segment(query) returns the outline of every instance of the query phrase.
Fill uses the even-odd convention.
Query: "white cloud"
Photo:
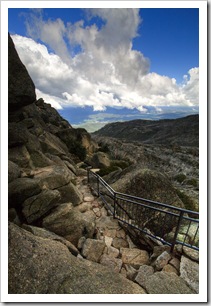
[[[152,106],[159,111],[165,106],[198,106],[198,94],[199,72],[198,68],[192,68],[184,78],[183,84],[179,86],[175,79],[159,75],[154,72],[149,73],[150,61],[140,52],[132,49],[132,39],[136,37],[138,28],[141,22],[138,9],[93,9],[88,11],[90,18],[96,15],[103,19],[104,23],[100,29],[96,24],[85,26],[83,20],[73,24],[69,23],[65,25],[61,19],[44,21],[42,17],[42,11],[35,14],[32,12],[26,22],[28,33],[33,39],[16,35],[12,36],[21,59],[26,66],[35,84],[39,96],[43,94],[44,99],[58,109],[67,106],[91,106],[96,111],[104,111],[108,107],[126,107],[130,109],[136,108],[143,113],[147,112],[147,107]],[[41,40],[55,53],[50,52],[43,44],[36,42],[37,38]],[[81,52],[75,54],[73,51],[75,46],[80,46]]]

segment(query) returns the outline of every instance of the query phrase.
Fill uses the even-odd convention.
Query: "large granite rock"
[[[162,272],[157,272],[149,276],[145,281],[145,285],[146,291],[150,294],[191,294],[195,293],[187,284],[185,281],[174,273],[170,273],[161,271]]]
[[[9,110],[15,110],[23,106],[33,103],[36,99],[35,88],[34,84],[25,67],[21,61],[14,46],[14,44],[9,34],[8,36],[8,92]]]
[[[62,237],[58,235],[43,228],[42,228],[35,226],[24,224],[23,224],[22,228],[23,228],[36,236],[53,240],[58,241],[64,244],[69,250],[73,255],[77,256],[79,253],[78,249],[71,243]]]
[[[180,272],[180,277],[185,280],[188,285],[197,293],[199,293],[199,264],[196,262],[195,262],[184,256],[181,257]]]
[[[21,173],[21,169],[13,162],[9,160],[8,163],[8,181],[9,183],[16,179],[20,177]]]
[[[94,154],[93,155],[93,156],[87,160],[89,164],[95,168],[100,168],[109,167],[111,163],[111,162],[107,154],[103,152],[98,152]]]
[[[56,189],[68,184],[71,180],[72,176],[70,171],[69,171],[67,167],[63,167],[58,165],[52,165],[54,166],[43,167],[45,168],[40,168],[36,171],[33,172],[34,178],[39,179],[40,182],[48,188],[51,189]]]
[[[149,255],[147,251],[133,248],[134,249],[125,248],[121,248],[120,251],[121,257],[122,255],[122,260],[124,264],[129,264],[135,268],[139,268],[141,265],[145,265],[149,264]]]
[[[81,237],[84,236],[87,238],[92,238],[95,230],[95,224],[91,216],[90,220],[87,215],[81,213],[70,203],[64,203],[55,208],[49,215],[44,218],[42,223],[43,227],[63,237],[72,243],[76,246],[78,245],[78,242]]]
[[[49,239],[38,237],[13,224],[9,224],[9,274],[8,272],[9,285],[8,290],[9,294],[143,294],[146,292],[140,286],[126,279],[117,273],[113,273],[110,269],[84,259],[78,259],[69,252],[67,247],[60,242]]]
[[[101,240],[97,240],[88,238],[88,239],[84,242],[82,250],[82,255],[89,260],[95,262],[99,262],[102,254],[103,254],[104,250],[106,246],[105,242]]]
[[[9,195],[8,199],[9,207],[16,207],[23,203],[26,199],[38,194],[41,192],[41,188],[38,180],[27,178],[16,178],[18,179],[14,180],[9,184],[8,189]]]
[[[35,195],[25,200],[22,206],[23,206],[22,212],[28,223],[30,224],[37,220],[46,215],[53,207],[58,205],[61,197],[59,191],[57,190],[43,190],[42,192],[37,195]]]

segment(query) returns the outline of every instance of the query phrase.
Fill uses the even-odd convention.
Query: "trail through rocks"
[[[91,193],[91,189],[88,184],[86,175],[77,176],[77,187],[83,195],[83,202],[78,206],[79,212],[84,213],[91,210],[95,215],[95,235],[94,239],[88,238],[84,236],[80,238],[77,246],[80,253],[78,257],[92,261],[108,267],[115,273],[120,273],[129,279],[138,284],[148,293],[198,293],[199,287],[198,271],[199,267],[198,262],[198,251],[184,249],[180,256],[176,256],[170,253],[170,247],[166,245],[161,245],[155,246],[151,254],[144,250],[139,249],[119,224],[118,220],[114,219],[105,208],[102,201]],[[155,287],[158,292],[154,292]]]

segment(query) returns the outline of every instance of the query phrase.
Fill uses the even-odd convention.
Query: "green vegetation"
[[[185,205],[185,209],[189,210],[196,211],[196,206],[194,200],[189,197],[189,196],[177,189],[176,192],[177,190],[177,194],[184,204]]]
[[[100,144],[100,149],[99,147],[98,151],[106,153],[109,153],[110,151],[110,150],[107,144],[100,143],[99,146]]]
[[[120,168],[116,166],[112,166],[112,165],[108,167],[104,167],[100,169],[100,170],[96,173],[102,177],[110,173],[119,169]]]
[[[185,182],[189,185],[191,185],[196,188],[198,187],[198,181],[194,178],[190,178],[192,179],[189,179]]]
[[[82,145],[79,141],[75,141],[73,140],[68,146],[68,148],[70,152],[71,153],[75,155],[82,161],[84,161],[86,157],[87,153],[86,148],[82,146]]]
[[[97,173],[98,175],[103,176],[108,174],[112,172],[120,169],[121,168],[122,170],[128,167],[129,165],[129,163],[125,161],[121,160],[120,161],[116,160],[114,161],[113,161],[109,167],[104,167],[100,169]]]
[[[186,175],[182,173],[180,173],[178,174],[173,178],[178,182],[181,183],[186,179]]]

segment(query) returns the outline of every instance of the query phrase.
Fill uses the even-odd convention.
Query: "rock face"
[[[71,203],[64,203],[60,205],[47,216],[43,220],[43,224],[42,222],[43,227],[63,237],[72,243],[77,246],[79,240],[82,236],[86,236],[88,239],[93,237],[95,227],[94,218],[87,219],[87,215],[80,213],[77,209],[73,207]]]
[[[138,294],[153,293],[154,284],[161,278],[170,283],[175,281],[178,285],[173,289],[167,284],[160,287],[161,293],[197,293],[197,281],[193,282],[197,273],[187,271],[187,266],[191,266],[191,261],[177,259],[169,255],[169,249],[163,246],[153,250],[154,244],[150,245],[150,251],[139,249],[124,230],[118,221],[108,214],[102,203],[91,193],[91,189],[87,184],[86,171],[78,168],[79,164],[86,156],[86,152],[91,153],[95,147],[88,133],[82,129],[73,129],[70,124],[59,115],[50,105],[45,103],[42,99],[36,100],[34,85],[25,68],[21,63],[13,44],[9,36],[9,155],[9,192],[8,196],[9,204],[8,216],[10,221],[9,226],[9,294]],[[97,161],[107,163],[106,155],[99,153]],[[197,254],[186,251],[187,256],[197,261]],[[158,258],[166,251],[164,258],[158,269]],[[160,271],[155,273],[156,269]]]
[[[12,110],[20,108],[20,106],[24,106],[33,103],[36,99],[35,91],[35,87],[33,82],[30,77],[25,67],[20,60],[11,38],[9,34],[8,36],[8,50],[9,58],[8,67],[9,71],[8,75],[9,93],[8,91],[9,99],[9,110]]]
[[[78,259],[71,254],[66,246],[60,242],[45,238],[38,237],[10,223],[9,230],[9,294],[143,294],[146,292],[140,286],[126,279],[118,273],[114,274],[110,269],[83,259]]]
[[[135,168],[129,172],[124,173],[112,186],[114,190],[119,192],[128,194],[155,201],[172,205],[179,207],[183,207],[183,204],[176,193],[175,189],[173,187],[170,183],[166,176],[158,172],[148,169],[139,169]],[[168,190],[168,192],[165,191]]]
[[[75,162],[80,161],[80,158],[85,158],[87,150],[91,151],[94,146],[89,134],[85,130],[77,129],[73,129],[71,125],[59,115],[57,111],[52,108],[50,104],[45,103],[43,99],[36,100],[35,87],[25,67],[20,60],[10,35],[8,41],[9,69],[8,73],[9,89],[9,112],[8,139],[9,151],[8,149],[9,165],[8,169],[9,175],[9,207],[15,209],[18,217],[23,222],[27,222],[31,224],[41,223],[43,218],[56,206],[63,203],[70,202],[75,206],[81,203],[82,199],[82,195],[75,185],[77,171]]]
[[[147,280],[145,284],[146,289],[149,294],[191,294],[195,293],[186,283],[184,280],[179,277],[174,273],[169,273],[161,271],[162,272],[157,272],[147,278]]]

